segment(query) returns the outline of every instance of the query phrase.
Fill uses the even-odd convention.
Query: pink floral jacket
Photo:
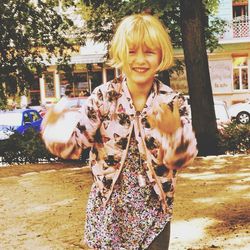
[[[163,211],[171,213],[173,199],[175,187],[177,170],[186,166],[192,162],[197,153],[195,136],[193,132],[191,124],[188,117],[188,107],[185,98],[167,86],[162,84],[158,79],[154,80],[153,86],[146,102],[144,109],[140,112],[136,111],[131,98],[126,82],[126,78],[120,79],[115,79],[96,88],[88,99],[87,104],[79,111],[78,122],[72,133],[70,140],[66,143],[56,143],[52,141],[45,141],[47,148],[53,153],[63,158],[70,158],[75,159],[79,157],[84,148],[91,147],[90,158],[90,164],[93,173],[95,184],[99,188],[100,194],[104,204],[108,201],[112,193],[113,188],[121,172],[127,153],[132,132],[133,132],[138,143],[138,146],[141,157],[141,163],[152,186],[155,193],[161,202]],[[165,103],[172,108],[174,99],[178,99],[182,127],[177,130],[174,134],[170,136],[162,134],[156,129],[152,129],[147,120],[147,116],[152,113],[153,108],[161,103]]]

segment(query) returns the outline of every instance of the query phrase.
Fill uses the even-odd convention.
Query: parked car
[[[223,131],[223,130],[232,120],[229,114],[228,109],[226,103],[222,101],[214,100],[215,115],[216,117],[217,127],[219,131]]]
[[[38,105],[36,106],[30,106],[26,107],[29,109],[33,109],[37,111],[38,111],[42,118],[43,118],[47,111],[48,107],[47,107],[44,105]]]
[[[237,121],[238,123],[245,124],[250,123],[250,100],[246,101],[248,102],[243,103],[239,103],[231,105],[228,110],[231,117]]]
[[[37,131],[40,131],[41,121],[42,123],[42,118],[38,111],[33,109],[15,109],[17,110],[7,111],[1,111],[0,114],[0,140],[8,139],[12,133],[16,132],[22,134],[24,134],[27,129],[32,128]]]
[[[87,101],[87,97],[70,97],[72,98],[68,98],[66,107],[72,110],[77,110]],[[48,103],[50,104],[45,104],[37,106],[29,106],[29,108],[37,110],[41,116],[41,117],[45,117],[44,116],[48,110],[51,106],[55,105],[55,103]]]
[[[214,100],[215,115],[216,117],[217,123],[227,124],[231,122],[231,117],[230,117],[226,103],[222,101]]]
[[[214,100],[214,106],[216,119],[218,128],[220,129],[222,125],[229,124],[231,122],[231,118],[229,114],[227,106],[225,102],[218,100]],[[187,99],[189,106],[190,104],[190,100],[189,96],[185,96],[185,98]],[[190,110],[190,119],[191,117],[191,108]]]

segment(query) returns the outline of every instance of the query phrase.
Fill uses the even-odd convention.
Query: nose
[[[145,62],[145,55],[143,51],[142,50],[138,50],[136,54],[136,55],[135,59],[137,63],[141,63]]]

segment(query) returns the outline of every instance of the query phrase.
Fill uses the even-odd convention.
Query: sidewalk
[[[0,169],[0,249],[9,250],[15,249],[22,250],[40,250],[84,249],[79,246],[83,233],[86,203],[92,180],[90,169],[77,166],[70,167],[69,164],[64,165],[58,164],[41,164],[38,165],[14,166]],[[172,224],[172,232],[170,250],[207,250],[211,249],[236,250],[246,250],[250,248],[250,156],[244,155],[236,156],[226,156],[197,158],[193,165],[179,173],[175,199],[174,218]]]

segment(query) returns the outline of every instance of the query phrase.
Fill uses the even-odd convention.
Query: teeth
[[[142,68],[134,68],[134,70],[141,73],[142,72],[144,72],[148,69]]]

